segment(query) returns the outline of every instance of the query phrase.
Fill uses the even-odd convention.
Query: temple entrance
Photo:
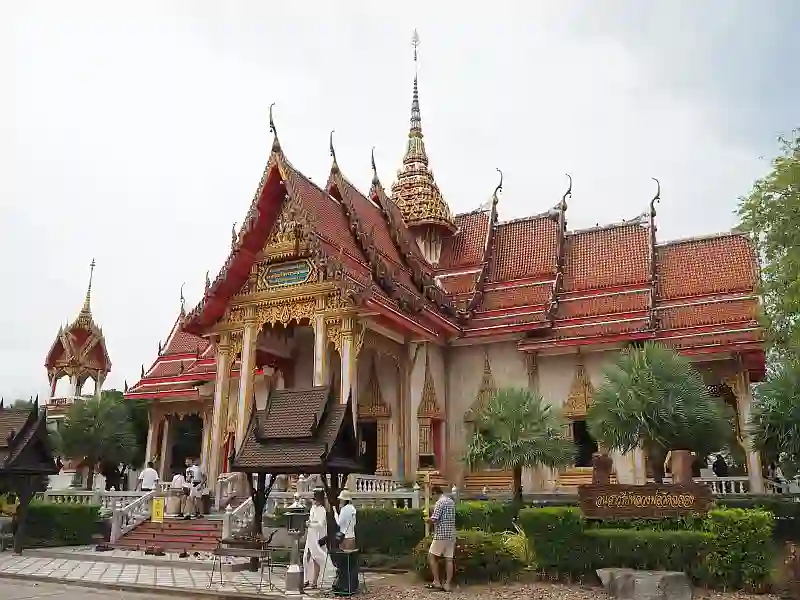
[[[185,460],[188,458],[193,459],[201,457],[202,441],[203,420],[197,415],[187,415],[179,419],[176,419],[173,423],[174,430],[172,434],[175,441],[172,448],[170,467],[170,475],[179,472],[183,473],[185,469]],[[165,473],[165,477],[169,475]]]
[[[592,467],[592,455],[598,451],[598,445],[589,432],[586,420],[576,420],[571,423],[572,437],[576,447],[576,452],[575,467]]]
[[[358,425],[361,461],[365,469],[370,473],[375,474],[378,469],[378,429],[376,421],[361,421]]]

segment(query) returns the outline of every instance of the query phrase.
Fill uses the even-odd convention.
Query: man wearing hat
[[[342,504],[336,519],[339,530],[343,537],[339,547],[343,550],[355,550],[356,509],[352,503],[352,497],[349,490],[342,490],[337,498]]]

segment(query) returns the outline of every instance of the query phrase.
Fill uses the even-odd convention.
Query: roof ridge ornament
[[[373,146],[371,150],[371,167],[373,172],[372,185],[376,186],[380,184],[376,166],[375,155],[375,146]]]
[[[280,152],[281,148],[276,127],[274,122],[273,115],[273,108],[276,104],[274,102],[269,105],[269,127],[270,131],[273,135],[272,152]]]
[[[566,199],[569,197],[571,199],[572,195],[573,179],[569,173],[565,173],[568,179],[568,187],[564,194],[563,194],[561,202],[559,206],[560,210],[566,211],[567,207]]]
[[[337,172],[339,171],[339,168],[335,151],[333,140],[333,135],[335,132],[335,130],[331,130],[329,136],[329,148],[330,154],[333,160],[332,171]]]
[[[184,295],[184,290],[185,282],[181,284],[180,289],[180,313],[181,317],[185,316],[186,311],[185,310],[185,305],[186,301]]]
[[[651,179],[656,182],[657,188],[656,192],[654,196],[650,202],[650,210],[649,212],[651,223],[652,224],[655,218],[656,214],[655,204],[660,202],[661,196],[661,190],[660,181],[656,178],[652,177]]]
[[[492,203],[495,207],[497,204],[499,199],[498,195],[503,189],[503,173],[500,168],[496,168],[496,171],[500,174],[500,179],[498,184],[494,191]]]

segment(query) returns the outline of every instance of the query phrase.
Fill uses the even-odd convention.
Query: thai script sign
[[[586,518],[601,519],[634,518],[653,518],[672,517],[690,514],[707,512],[713,502],[713,496],[708,486],[695,484],[689,485],[668,485],[658,484],[636,485],[604,485],[578,486],[580,507]]]
[[[269,266],[262,272],[260,286],[263,289],[278,288],[306,283],[309,279],[312,271],[309,261],[305,260],[274,264]]]

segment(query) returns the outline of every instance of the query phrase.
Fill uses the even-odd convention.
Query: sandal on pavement
[[[432,583],[428,583],[424,585],[425,589],[434,590],[440,590],[442,589],[441,585]]]

